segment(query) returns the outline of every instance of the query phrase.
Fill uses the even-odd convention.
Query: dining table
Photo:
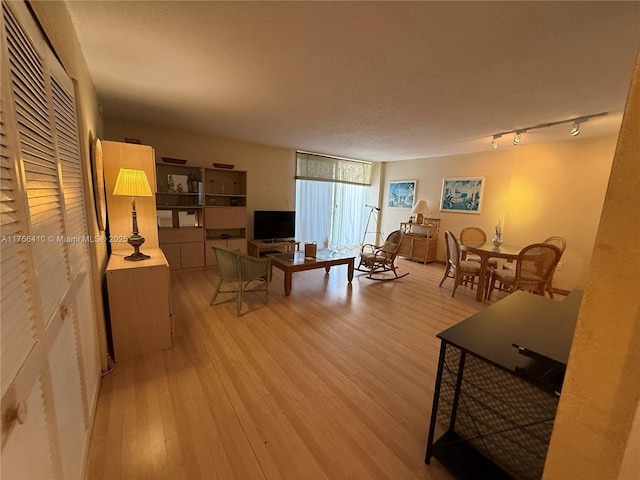
[[[512,261],[517,260],[519,253],[525,247],[513,245],[503,244],[499,246],[494,245],[492,241],[481,242],[468,240],[464,242],[459,242],[460,250],[472,254],[478,255],[481,260],[481,265],[480,272],[487,272],[488,259],[492,258],[499,258]],[[479,275],[476,297],[476,301],[482,301],[484,293],[486,279],[486,275]]]

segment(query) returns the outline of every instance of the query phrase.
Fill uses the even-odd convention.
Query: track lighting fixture
[[[530,127],[522,128],[515,130],[508,131],[497,133],[492,136],[491,147],[493,150],[497,149],[497,139],[505,135],[514,134],[513,144],[518,145],[521,140],[521,134],[534,130],[553,126],[562,124],[571,123],[573,124],[570,134],[573,136],[579,135],[580,131],[580,125],[592,118],[607,115],[608,111],[595,114],[588,115],[581,117],[577,117],[565,120],[535,125]]]
[[[572,136],[576,136],[579,135],[580,131],[580,123],[577,121],[575,121],[571,130],[570,133]]]
[[[515,132],[514,139],[513,138],[513,143],[514,145],[518,145],[520,143],[521,139],[521,133],[519,132]]]

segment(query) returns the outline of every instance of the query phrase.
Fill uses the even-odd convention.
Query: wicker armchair
[[[398,275],[395,263],[402,240],[403,234],[402,230],[397,230],[389,234],[385,242],[382,246],[378,246],[371,244],[364,244],[361,249],[360,260],[357,270],[367,272],[367,278],[375,280],[393,280],[404,277],[409,274]],[[382,276],[378,274],[393,271],[394,277]]]
[[[518,256],[515,270],[507,269],[493,269],[486,299],[490,299],[496,282],[499,281],[502,286],[507,288],[512,292],[516,290],[522,290],[529,291],[544,296],[549,280],[561,256],[561,252],[559,248],[549,243],[539,243],[525,246]]]
[[[251,291],[264,291],[266,299],[268,301],[268,290],[271,280],[271,258],[261,259],[244,254],[237,250],[232,250],[217,246],[213,246],[217,259],[220,279],[209,305],[215,305],[229,301],[235,300],[237,313],[239,317],[244,294]],[[217,297],[219,293],[235,293],[234,297],[215,303]],[[233,284],[231,288],[225,290],[221,289],[223,283]],[[250,288],[246,288],[250,285],[254,285]]]

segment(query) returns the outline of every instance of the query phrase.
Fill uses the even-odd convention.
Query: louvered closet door
[[[87,233],[82,175],[72,83],[47,46],[23,2],[2,2],[2,145],[0,222],[2,239],[0,254],[2,283],[0,324],[2,357],[2,458],[0,478],[81,478],[100,373],[97,342],[95,306],[92,295],[89,252],[85,242]]]

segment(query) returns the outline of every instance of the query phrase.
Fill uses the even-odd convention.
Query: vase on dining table
[[[499,247],[501,246],[503,242],[502,235],[502,229],[500,221],[498,221],[498,223],[496,227],[495,228],[495,235],[492,240],[492,242],[495,247]]]

